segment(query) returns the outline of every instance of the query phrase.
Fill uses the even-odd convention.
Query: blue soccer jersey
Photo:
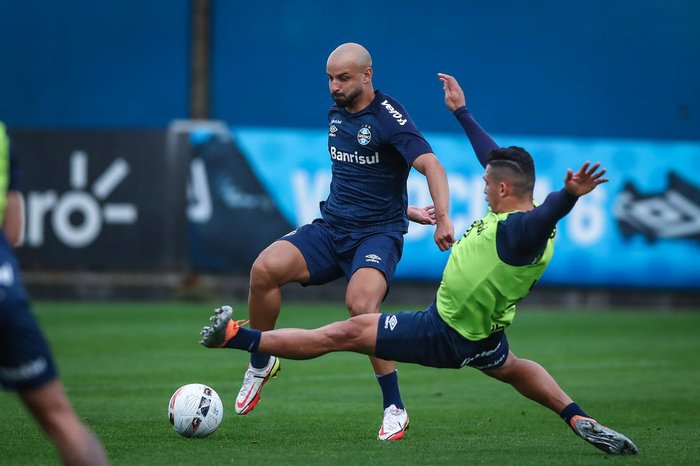
[[[332,160],[332,178],[329,197],[321,205],[322,217],[331,225],[350,231],[378,232],[387,231],[399,231],[404,233],[408,230],[406,181],[413,162],[420,155],[432,152],[432,148],[419,131],[401,104],[376,90],[375,97],[368,107],[356,113],[351,113],[335,104],[329,111],[328,149]]]

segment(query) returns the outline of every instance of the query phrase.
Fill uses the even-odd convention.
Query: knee
[[[251,288],[255,287],[257,288],[278,285],[278,274],[279,266],[276,260],[268,254],[262,253],[256,258],[251,268],[250,275],[250,284]]]
[[[375,313],[379,312],[380,306],[380,300],[379,300],[372,296],[367,294],[356,294],[353,296],[348,296],[346,299],[346,303],[349,313],[353,316],[371,313]]]

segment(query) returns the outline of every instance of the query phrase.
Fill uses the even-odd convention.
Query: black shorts
[[[467,339],[445,323],[439,315],[434,303],[424,311],[416,312],[403,312],[392,314],[381,314],[379,321],[375,355],[382,359],[393,361],[414,363],[437,368],[460,368],[466,365],[481,370],[498,368],[505,362],[509,351],[508,341],[503,331],[495,332],[483,340],[473,341]]]

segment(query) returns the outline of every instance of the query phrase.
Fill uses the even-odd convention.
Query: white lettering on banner
[[[45,241],[44,221],[45,215],[51,215],[50,222],[55,235],[64,244],[73,248],[86,247],[97,239],[102,230],[103,223],[114,224],[134,224],[138,216],[136,206],[122,203],[106,203],[102,205],[97,201],[106,199],[129,174],[130,168],[127,160],[116,158],[110,165],[95,181],[90,192],[86,192],[87,183],[88,155],[83,151],[76,151],[71,154],[69,180],[72,190],[60,195],[54,190],[27,193],[27,245],[31,247],[41,246]],[[74,223],[75,214],[81,218],[80,223]]]
[[[295,210],[297,217],[297,225],[303,225],[311,222],[320,216],[319,202],[327,198],[328,196],[331,178],[331,173],[328,171],[317,171],[312,174],[304,170],[294,170],[291,175],[291,180]]]
[[[85,246],[93,242],[99,234],[101,229],[101,216],[100,207],[96,200],[85,192],[73,191],[64,194],[61,198],[60,202],[54,207],[54,211],[51,218],[53,230],[60,239],[67,245],[71,247],[77,248]],[[82,214],[82,223],[74,225],[71,221],[71,217],[73,213]]]
[[[207,223],[212,217],[212,209],[211,195],[208,182],[205,164],[203,160],[196,158],[190,163],[190,179],[187,185],[187,197],[188,201],[187,212],[188,219],[194,223]]]
[[[585,196],[580,197],[572,210],[569,214],[566,226],[569,237],[575,242],[583,246],[591,245],[597,242],[603,237],[606,227],[606,214],[604,204],[607,198],[607,191],[605,186],[599,185],[596,189]]]
[[[387,100],[385,100],[380,104],[385,107],[392,117],[397,120],[397,121],[402,127],[407,121],[407,119],[403,118],[403,115],[395,109],[394,109],[392,105],[389,104]]]

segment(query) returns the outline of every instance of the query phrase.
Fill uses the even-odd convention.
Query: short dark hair
[[[487,162],[498,179],[508,179],[513,185],[516,195],[521,196],[528,195],[532,197],[535,181],[535,173],[534,162],[531,156],[523,147],[511,146],[506,148],[500,148],[492,149],[488,154]]]

